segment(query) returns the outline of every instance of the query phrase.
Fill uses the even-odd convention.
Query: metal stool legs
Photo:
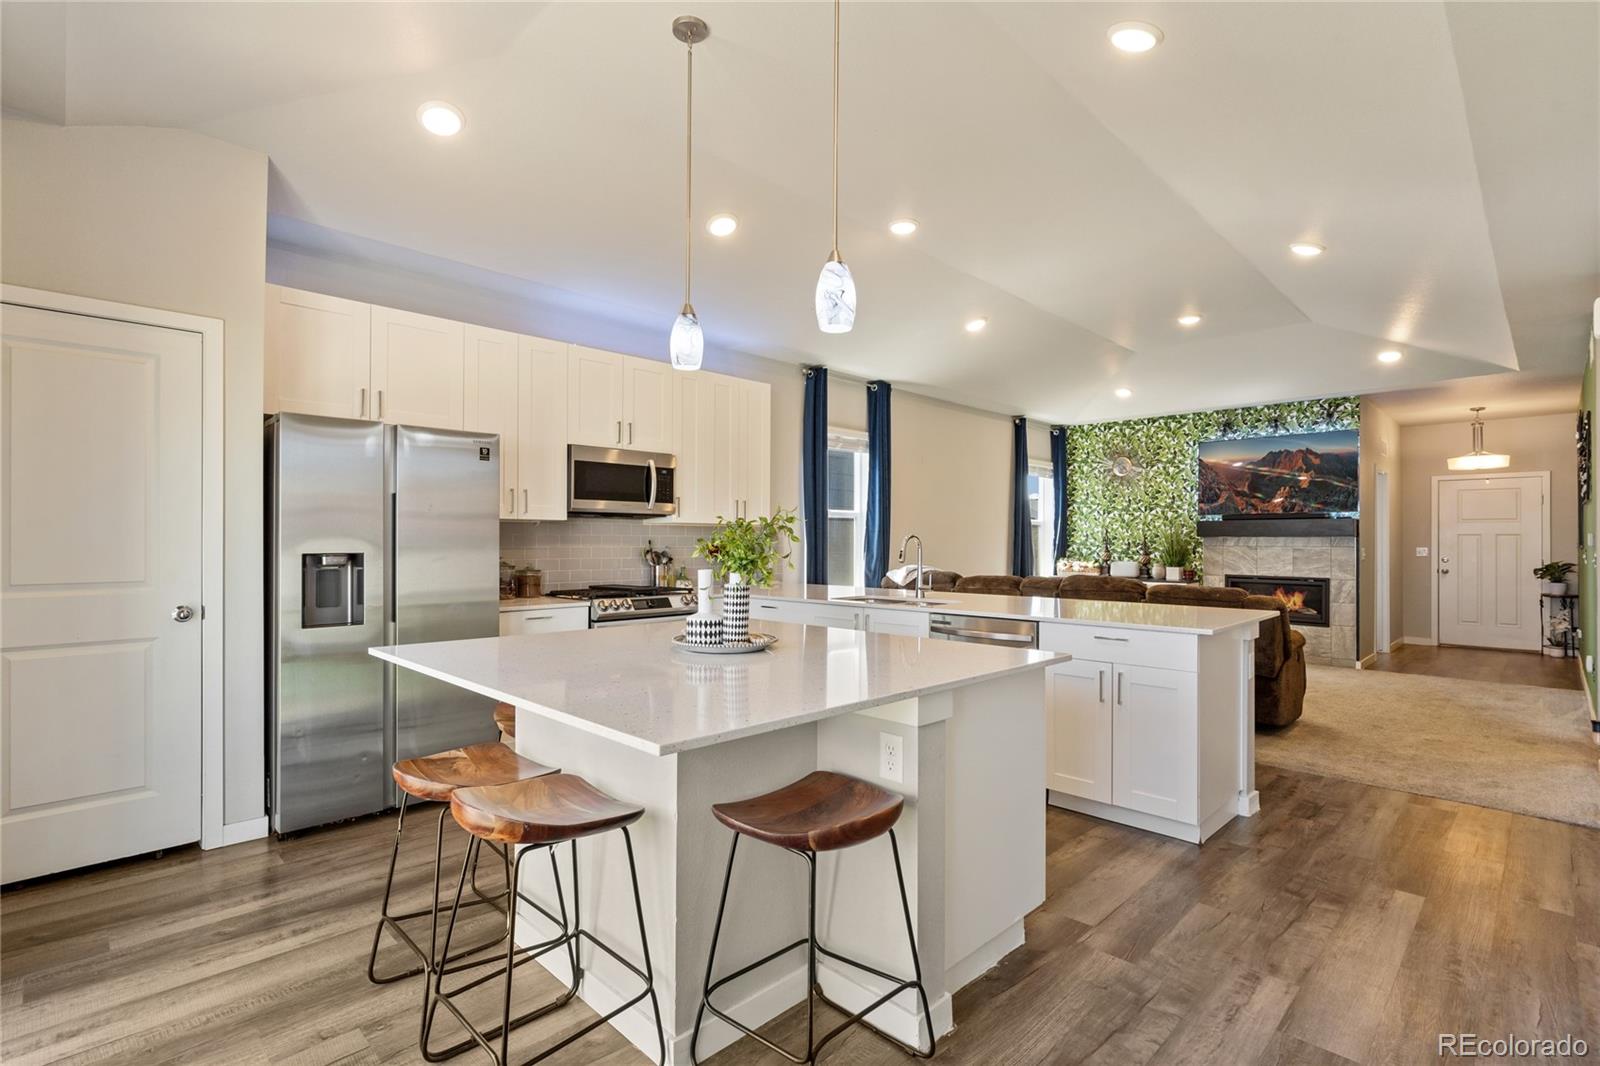
[[[631,836],[626,827],[622,828],[643,958],[642,970],[581,926],[577,841],[569,841],[573,901],[571,926],[567,923],[566,903],[557,872],[556,884],[560,913],[559,921],[541,907],[540,911],[561,927],[559,935],[524,947],[517,947],[514,935],[509,937],[502,966],[451,989],[443,987],[448,968],[440,967],[432,977],[430,1002],[423,1013],[422,1050],[427,1061],[438,1062],[477,1044],[497,1066],[509,1066],[509,1039],[511,1031],[568,1003],[575,996],[582,973],[578,952],[579,943],[586,940],[640,978],[644,986],[635,996],[519,1064],[529,1066],[557,1053],[647,998],[652,1007],[658,1039],[658,1062],[664,1062],[664,1032],[654,982]],[[513,978],[515,969],[557,948],[567,948],[572,977],[562,995],[514,1018],[511,1012]],[[497,977],[504,979],[500,1023],[487,1030],[478,1030],[452,999]],[[443,1004],[468,1032],[469,1038],[440,1052],[427,1047],[433,1017],[438,1005]],[[442,947],[447,957],[456,922],[462,902],[473,857],[470,853],[464,861]],[[518,853],[513,864],[513,883],[520,885],[523,861],[542,847],[530,846]],[[555,870],[555,844],[547,846]],[[469,851],[482,843],[475,837]],[[517,897],[533,904],[519,892]],[[485,965],[487,960],[469,965]]]
[[[906,989],[916,989],[929,1038],[926,1052],[875,1029],[879,1036],[916,1058],[931,1058],[937,1049],[928,999],[924,988],[896,835],[892,829],[888,831],[913,967],[913,978],[908,981],[828,949],[816,938],[816,852],[788,849],[808,862],[808,936],[784,947],[713,982],[717,946],[724,917],[740,833],[734,832],[709,952],[702,1001],[696,1017],[690,1048],[690,1062],[698,1064],[698,1040],[706,1011],[795,1064],[814,1063],[820,1050],[835,1038]],[[800,947],[807,948],[807,1043],[804,1057],[797,1056],[724,1013],[710,1001],[715,990]],[[817,981],[817,954],[896,984],[886,993],[854,1014],[827,998]],[[818,1040],[815,1036],[815,1004],[819,1000],[848,1017]]]
[[[375,984],[389,984],[429,971],[436,956],[438,918],[444,908],[439,905],[440,869],[442,859],[444,824],[450,813],[448,804],[441,810],[436,831],[432,907],[398,914],[389,911],[409,796],[402,792],[395,834],[380,912],[380,919],[375,928],[367,972],[368,980]],[[377,957],[385,928],[416,956],[418,965],[391,975],[379,976],[376,970]],[[399,923],[416,919],[430,915],[430,946],[427,954]],[[468,902],[468,906],[489,905],[508,913],[504,892],[492,897],[478,887],[476,862],[472,874],[472,889],[477,898]],[[508,919],[506,931],[494,939],[463,950],[459,957],[464,957],[493,946],[509,934],[510,924]],[[510,853],[501,851],[506,871],[508,891],[510,883]]]

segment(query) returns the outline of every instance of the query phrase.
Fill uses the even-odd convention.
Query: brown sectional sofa
[[[966,577],[947,571],[936,571],[932,588],[963,593],[1124,602],[1145,602],[1277,611],[1278,618],[1264,623],[1255,643],[1256,725],[1281,728],[1301,717],[1306,686],[1305,637],[1289,625],[1288,610],[1271,597],[1250,595],[1241,589],[1169,584],[1146,585],[1136,579],[1080,574],[1058,577],[1017,577],[1009,575],[975,575]],[[900,587],[885,579],[884,587]]]

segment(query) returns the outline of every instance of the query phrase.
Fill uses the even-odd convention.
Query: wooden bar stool
[[[398,914],[390,913],[393,884],[408,803],[412,799],[447,803],[456,789],[472,785],[505,784],[557,773],[555,769],[522,757],[505,744],[492,741],[398,762],[392,768],[392,776],[401,790],[401,800],[380,915],[369,956],[368,979],[376,984],[388,984],[433,969],[438,936],[439,892],[444,826],[450,807],[443,807],[439,813],[434,862],[433,897],[429,908]],[[418,965],[402,972],[380,977],[376,971],[377,954],[386,928],[416,956]],[[400,923],[430,915],[430,944],[426,954]],[[477,889],[475,869],[472,886],[477,897],[471,905],[486,903],[499,906],[501,902]],[[461,958],[500,942],[498,938],[458,953]],[[509,882],[503,909],[511,913]],[[511,861],[508,853],[502,856],[508,875]]]
[[[503,785],[457,789],[450,798],[455,821],[473,837],[463,863],[442,948],[447,957],[477,847],[484,843],[523,847],[513,862],[512,884],[520,884],[523,861],[542,848],[553,849],[563,842],[569,843],[572,880],[572,922],[567,926],[565,898],[560,899],[560,934],[519,949],[514,935],[508,937],[503,968],[478,976],[452,989],[444,988],[445,967],[436,968],[432,982],[432,1000],[425,1008],[422,1030],[422,1052],[432,1062],[454,1051],[434,1052],[427,1046],[435,1009],[441,1002],[499,1066],[509,1066],[509,1033],[520,1024],[556,1010],[570,999],[573,991],[513,1019],[511,1010],[514,969],[558,948],[568,947],[572,973],[570,989],[576,989],[581,973],[577,947],[585,939],[640,978],[644,988],[632,998],[528,1058],[520,1066],[530,1066],[558,1052],[648,997],[654,1014],[658,1038],[658,1062],[665,1063],[664,1034],[655,987],[629,825],[641,818],[644,808],[614,800],[575,774],[559,773]],[[615,830],[620,831],[625,845],[643,957],[642,969],[582,927],[579,899],[577,840]],[[486,1031],[474,1026],[452,999],[499,976],[504,978],[500,1024]]]
[[[923,984],[894,826],[903,809],[903,797],[862,780],[832,771],[817,771],[778,790],[743,801],[712,805],[715,818],[734,832],[708,958],[704,990],[691,1041],[691,1061],[698,1064],[697,1043],[706,1010],[794,1063],[813,1063],[825,1044],[903,991],[916,989],[930,1040],[926,1052],[878,1031],[880,1036],[916,1058],[931,1058],[937,1049],[930,1009]],[[821,945],[816,938],[816,853],[841,849],[871,840],[888,832],[912,960],[913,978],[906,980],[840,954]],[[806,860],[809,879],[808,935],[713,982],[712,973],[740,836],[747,836],[788,850]],[[727,1015],[711,1002],[712,993],[724,985],[802,946],[807,947],[807,1045],[804,1057],[798,1057]],[[817,980],[817,958],[819,954],[896,984],[886,993],[854,1015],[825,997]],[[848,1017],[818,1040],[814,1038],[815,1004],[818,999]]]
[[[499,702],[493,712],[494,723],[500,734],[502,743],[510,744],[515,740],[516,730],[516,707],[510,703]]]

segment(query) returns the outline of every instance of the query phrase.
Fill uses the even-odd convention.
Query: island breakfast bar
[[[766,652],[733,656],[696,655],[670,645],[679,622],[375,648],[373,656],[517,707],[517,752],[587,779],[609,795],[647,808],[634,833],[644,911],[666,1035],[667,1062],[687,1063],[731,833],[711,815],[711,804],[755,796],[822,768],[851,774],[903,794],[907,807],[896,827],[921,966],[937,1036],[951,1030],[951,995],[1023,943],[1023,917],[1044,900],[1044,835],[1045,669],[1068,655],[809,626],[764,624],[780,641]],[[888,841],[881,837],[857,848],[818,855],[817,930],[822,943],[892,974],[912,971]],[[806,865],[779,848],[742,848],[718,948],[718,977],[806,935]],[[584,924],[615,944],[637,943],[623,844],[614,838],[581,842]],[[805,953],[797,952],[719,989],[717,1003],[746,1025],[757,1026],[806,999]],[[580,997],[602,1014],[629,996],[631,974],[602,954],[584,958]],[[879,997],[873,979],[822,959],[818,982],[832,1001],[857,1011]],[[904,993],[870,1015],[873,1025],[906,1044],[927,1039],[914,994]],[[643,1003],[612,1023],[648,1056],[656,1055],[655,1022]],[[708,1015],[697,1049],[703,1059],[740,1034]],[[554,903],[551,879],[535,862],[523,891],[544,904]],[[569,975],[563,952],[539,959],[559,979]],[[525,938],[519,917],[519,941],[538,938],[531,910]]]

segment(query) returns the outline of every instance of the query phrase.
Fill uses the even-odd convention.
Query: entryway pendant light
[[[815,294],[815,308],[819,329],[826,333],[843,333],[852,330],[856,311],[856,289],[849,269],[842,259],[838,248],[839,214],[838,178],[839,168],[839,92],[840,0],[835,0],[833,50],[833,92],[832,251],[821,271]]]
[[[669,353],[671,364],[677,370],[693,371],[701,369],[704,343],[702,329],[691,301],[692,261],[692,158],[693,94],[693,46],[709,37],[709,28],[703,20],[694,16],[680,16],[672,22],[673,37],[686,44],[687,53],[685,225],[685,254],[684,303],[671,331],[669,339]]]
[[[1461,470],[1472,471],[1504,468],[1510,466],[1510,456],[1506,454],[1488,453],[1484,448],[1484,424],[1481,418],[1481,412],[1487,408],[1481,406],[1470,408],[1474,416],[1471,424],[1473,450],[1469,454],[1448,458],[1447,463],[1449,470]]]

